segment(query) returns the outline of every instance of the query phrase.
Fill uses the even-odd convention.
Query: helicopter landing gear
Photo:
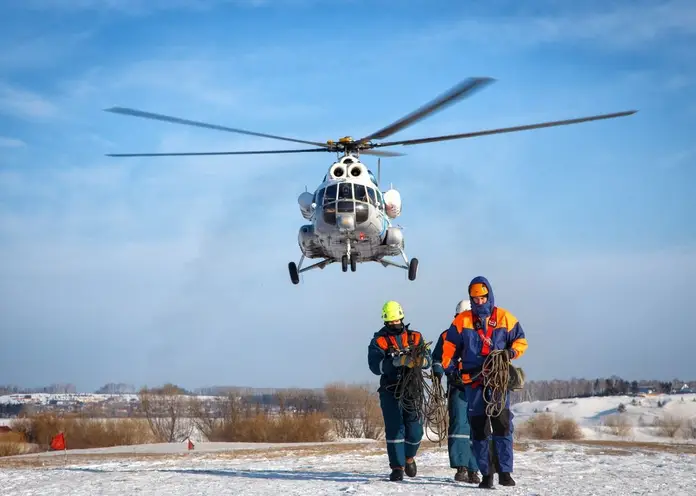
[[[342,271],[347,273],[348,267],[349,262],[350,264],[351,272],[356,272],[357,268],[357,260],[355,256],[351,252],[351,244],[349,238],[346,242],[346,253],[341,257]]]
[[[299,274],[297,265],[294,262],[290,261],[288,265],[291,280],[293,284],[297,285],[299,282]]]
[[[408,271],[408,280],[413,281],[416,279],[418,266],[418,258],[413,258],[409,261],[403,249],[401,249],[401,254],[404,261],[406,265],[405,269]]]
[[[392,266],[404,269],[408,272],[408,280],[413,281],[417,278],[418,263],[419,263],[417,258],[413,258],[409,261],[403,249],[400,252],[405,264],[400,264],[384,259],[378,261],[384,266]]]
[[[418,259],[413,257],[409,263],[408,270],[408,278],[410,281],[414,281],[416,279],[418,266]]]
[[[303,254],[300,259],[299,263],[295,265],[295,262],[289,262],[288,266],[291,282],[296,285],[299,283],[299,274],[317,268],[322,269],[328,265],[335,262],[335,260],[326,258],[325,259],[314,264],[303,268],[302,264],[305,259],[305,255]]]

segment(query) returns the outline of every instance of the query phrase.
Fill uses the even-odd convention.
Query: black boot
[[[473,483],[479,483],[482,481],[481,480],[478,475],[478,472],[474,470],[468,469],[467,468],[468,482]]]
[[[415,477],[417,473],[417,468],[416,464],[415,459],[414,460],[410,462],[406,462],[405,468],[405,472],[407,476],[411,477]]]
[[[494,489],[493,478],[493,474],[487,475],[483,475],[482,473],[482,480],[479,485],[478,487],[481,488]]]
[[[393,468],[391,473],[389,477],[390,481],[402,481],[403,479],[403,469],[399,468]]]
[[[466,471],[465,467],[457,467],[457,470],[454,477],[455,481],[464,482],[470,482],[470,481],[467,475],[467,471]]]
[[[516,484],[514,480],[511,476],[510,473],[505,472],[501,472],[502,473],[499,473],[498,481],[499,479],[499,484],[503,486],[515,486]]]

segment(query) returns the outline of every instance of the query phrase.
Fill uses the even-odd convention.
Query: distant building
[[[656,392],[656,388],[652,386],[639,386],[637,390],[638,395],[639,394],[648,394],[646,395],[655,394]]]

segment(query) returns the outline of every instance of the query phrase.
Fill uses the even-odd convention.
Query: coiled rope
[[[418,366],[410,367],[404,367],[396,384],[386,387],[393,392],[399,404],[400,408],[409,413],[415,414],[416,418],[422,423],[427,437],[431,442],[438,442],[440,445],[447,435],[448,423],[447,399],[439,378]],[[429,349],[430,342],[426,343],[422,342],[403,353],[415,361],[422,359],[430,354]],[[438,439],[431,439],[429,431],[433,432]],[[432,382],[432,386],[428,385],[428,381]]]
[[[483,398],[486,404],[486,415],[492,417],[498,417],[505,408],[510,377],[510,360],[507,350],[492,350],[484,361],[481,373],[484,390]]]

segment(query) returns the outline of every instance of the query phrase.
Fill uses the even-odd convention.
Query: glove
[[[506,351],[510,360],[514,359],[516,355],[516,353],[514,349],[508,348]]]
[[[442,378],[444,374],[444,369],[441,363],[437,362],[432,365],[432,369],[433,373],[438,379],[442,379]]]
[[[409,355],[403,355],[393,358],[393,365],[396,367],[402,367],[413,368],[415,365],[422,368],[426,368],[429,364],[427,357],[420,357],[414,358]]]
[[[404,367],[404,366],[409,368],[413,367],[413,362],[412,358],[408,355],[402,355],[394,357],[392,362],[394,366],[394,367],[398,368],[400,367]]]

